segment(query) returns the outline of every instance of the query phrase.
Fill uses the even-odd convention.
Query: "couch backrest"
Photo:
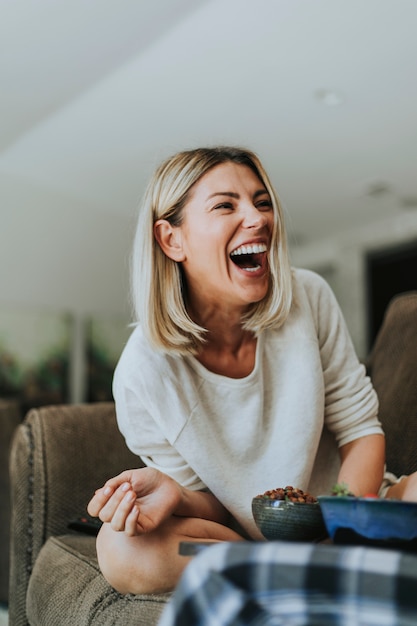
[[[379,414],[386,436],[386,447],[387,469],[397,475],[408,474],[417,470],[417,290],[396,295],[388,305],[383,322],[369,359],[369,371],[380,402]]]

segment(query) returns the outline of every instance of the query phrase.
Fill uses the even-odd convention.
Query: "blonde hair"
[[[183,209],[188,199],[190,190],[205,173],[219,164],[231,162],[249,167],[265,186],[272,200],[274,215],[274,226],[269,254],[270,278],[268,293],[264,299],[250,306],[242,321],[243,327],[255,333],[270,327],[283,325],[288,315],[292,300],[292,281],[282,209],[274,189],[258,157],[251,151],[236,147],[215,147],[195,149],[178,153],[160,165],[148,185],[139,214],[133,248],[131,275],[131,293],[136,323],[140,323],[146,337],[155,348],[179,354],[195,353],[201,347],[206,330],[195,323],[186,312],[185,285],[181,265],[166,256],[154,238],[154,223],[160,219],[165,219],[175,226],[181,225],[183,218]]]

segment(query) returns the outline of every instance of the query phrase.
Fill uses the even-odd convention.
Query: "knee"
[[[114,531],[109,524],[103,524],[97,538],[97,556],[100,569],[107,582],[118,592],[124,594],[130,593],[135,594],[162,593],[170,591],[174,588],[179,576],[189,559],[185,557],[180,557],[181,561],[177,562],[178,556],[171,554],[170,546],[159,531],[131,537],[122,532]]]
[[[121,593],[126,593],[125,584],[123,577],[124,571],[122,563],[120,562],[121,550],[121,543],[116,533],[112,530],[108,524],[104,523],[99,531],[96,542],[97,558],[100,569],[104,577],[111,586]]]
[[[226,540],[230,541],[243,539],[237,533],[228,528],[210,521],[191,518],[177,518],[173,516],[151,533],[129,537],[123,532],[114,531],[109,524],[103,523],[97,538],[97,553],[99,565],[104,577],[113,588],[123,594],[158,593],[170,591],[174,588],[190,558],[179,554],[178,548],[180,541],[188,540],[212,540],[219,541]]]
[[[138,570],[141,563],[141,559],[135,559],[135,550],[129,549],[129,544],[133,538],[128,537],[122,532],[117,532],[112,529],[110,525],[105,523],[101,528],[96,541],[97,556],[100,569],[107,582],[117,591],[122,594],[131,593],[141,593],[143,591],[137,587],[137,580],[143,578]],[[136,560],[136,569],[135,576],[133,576],[132,569]],[[136,544],[140,543],[136,540]]]

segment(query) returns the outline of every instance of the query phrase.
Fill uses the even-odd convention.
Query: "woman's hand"
[[[104,486],[96,491],[87,508],[89,514],[98,517],[104,522],[109,523],[114,531],[124,531],[127,535],[132,536],[149,532],[156,528],[175,511],[181,502],[182,494],[182,489],[178,483],[168,476],[153,468],[142,468],[133,470],[128,470],[107,481]]]

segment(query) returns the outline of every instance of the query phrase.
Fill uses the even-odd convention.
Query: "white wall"
[[[0,183],[0,306],[70,313],[74,321],[74,339],[72,359],[74,366],[71,376],[72,400],[81,400],[83,393],[83,322],[91,315],[126,319],[127,324],[130,320],[128,293],[128,267],[131,244],[136,215],[134,206],[131,218],[100,213],[89,207],[84,207],[78,199],[31,186],[27,182],[7,180],[3,178]]]
[[[0,179],[0,302],[4,302],[66,310],[78,313],[107,312],[114,314],[127,313],[127,268],[132,229],[134,225],[134,212],[132,208],[132,219],[96,212],[90,207],[84,207],[77,198],[66,197],[26,185],[5,185]]]
[[[367,253],[417,240],[417,211],[410,211],[375,223],[357,230],[341,233],[336,237],[319,242],[311,246],[299,247],[292,249],[292,260],[294,265],[315,270],[323,275],[329,283],[334,291],[344,314],[356,349],[361,358],[365,357],[367,352],[366,317],[366,293],[365,258]]]

